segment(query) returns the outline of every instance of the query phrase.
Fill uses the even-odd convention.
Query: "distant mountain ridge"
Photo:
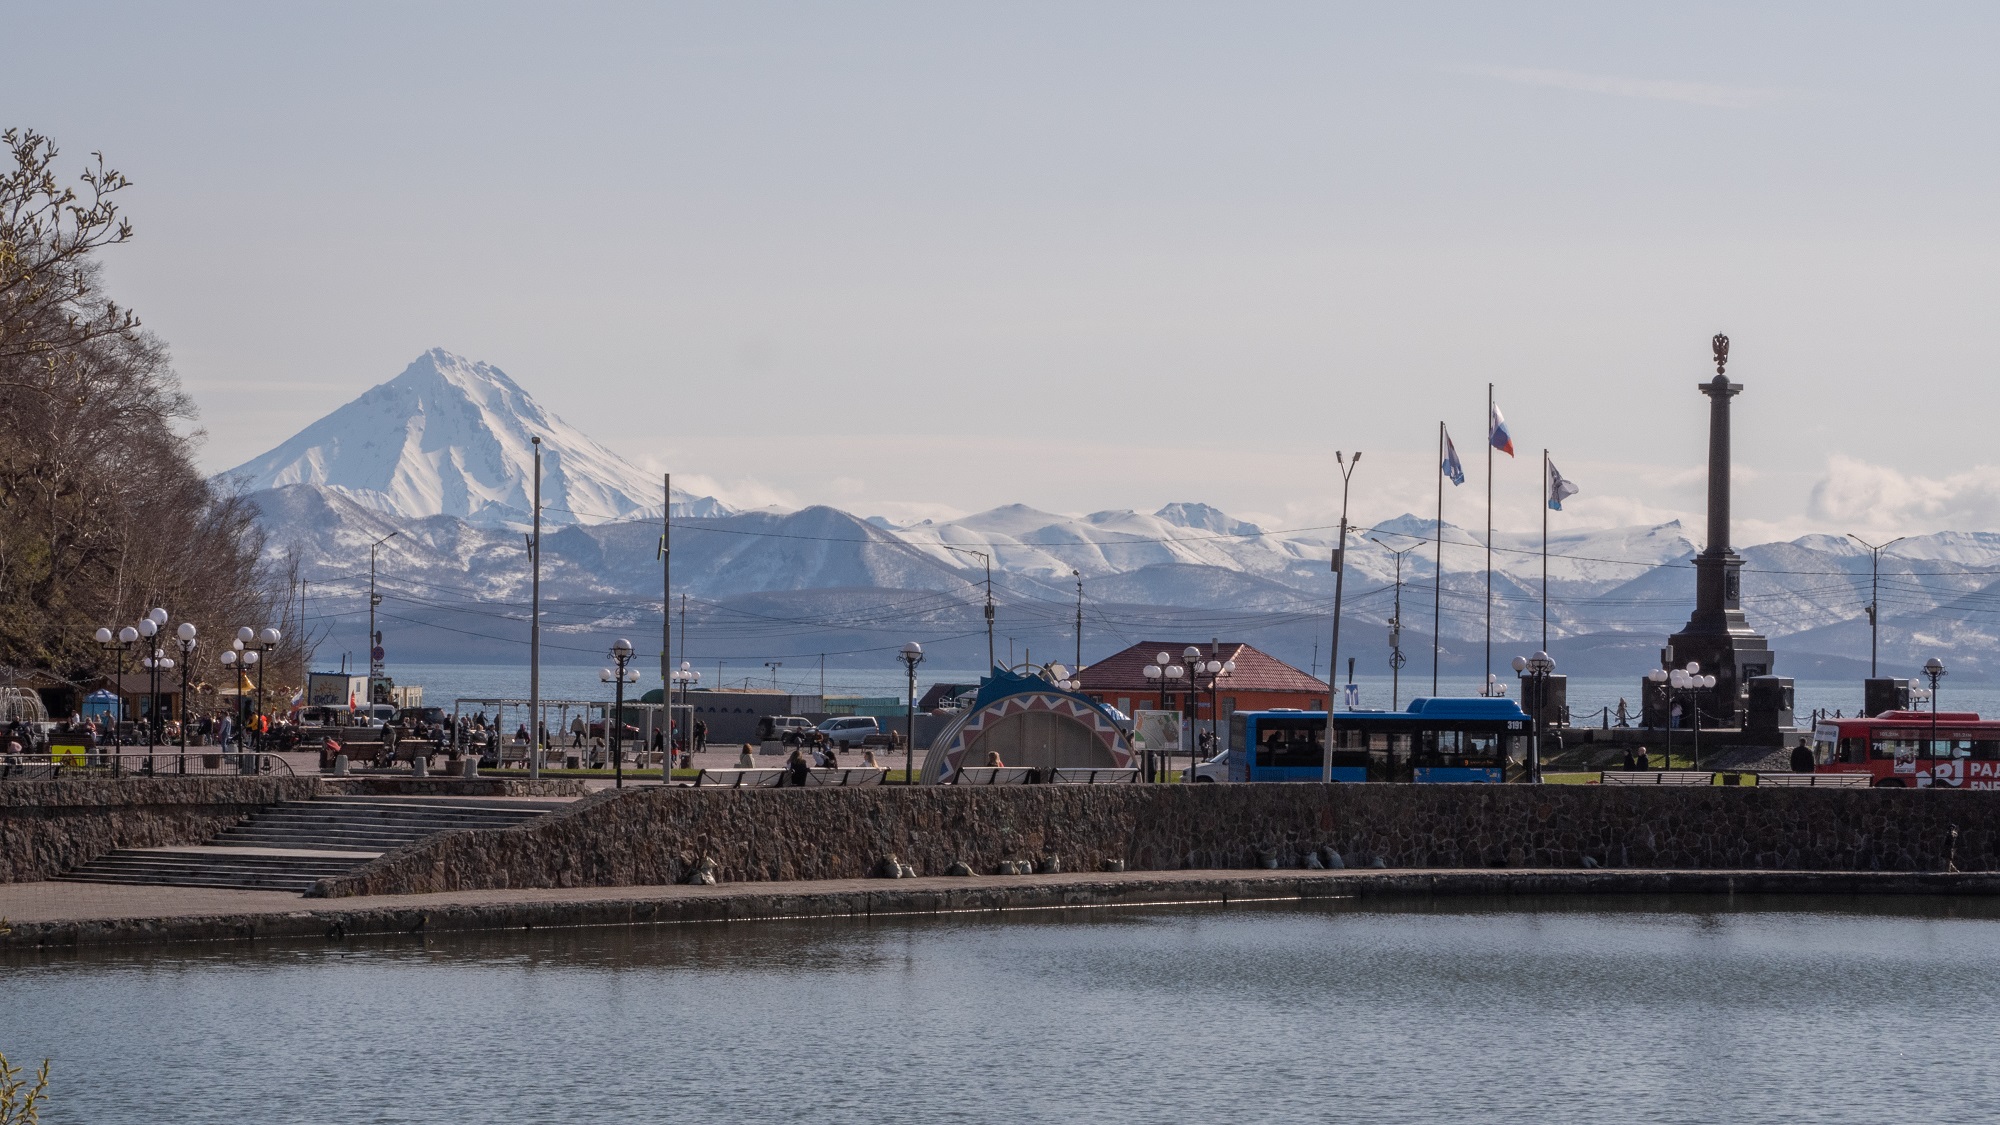
[[[531,519],[534,457],[532,437],[542,438],[544,522],[559,525],[658,515],[662,504],[661,483],[545,409],[499,368],[435,348],[418,357],[397,377],[370,389],[265,454],[218,476],[249,492],[300,485],[327,489],[384,514],[408,518],[448,515],[482,526],[520,526]],[[712,498],[676,494],[676,511],[688,515],[722,515],[731,510]]]
[[[956,519],[902,524],[819,505],[792,512],[735,510],[709,497],[674,495],[673,591],[691,598],[696,647],[757,649],[771,656],[874,660],[913,636],[934,640],[972,667],[984,662],[984,566],[991,561],[1004,639],[1040,649],[1073,632],[1078,583],[1083,583],[1091,637],[1228,634],[1310,667],[1332,606],[1334,528],[1266,529],[1199,502],[1068,516],[1012,504]],[[252,493],[274,553],[295,553],[332,630],[350,629],[370,544],[398,531],[380,548],[387,632],[454,658],[497,659],[492,642],[520,643],[529,575],[519,529],[528,519],[533,434],[545,445],[545,629],[552,652],[597,650],[610,630],[656,637],[662,608],[658,482],[545,410],[499,369],[433,349],[402,372],[224,477]],[[1555,531],[1549,539],[1547,628],[1552,650],[1577,653],[1575,672],[1642,667],[1693,606],[1692,541],[1677,521],[1655,526]],[[1441,661],[1456,667],[1484,658],[1487,549],[1473,531],[1443,526],[1443,581],[1438,581],[1436,522],[1408,513],[1349,536],[1343,654],[1383,660],[1401,550],[1403,649],[1428,657],[1432,612],[1439,612]],[[1881,653],[1886,670],[1942,652],[1958,674],[2000,676],[2000,533],[1944,532],[1907,538],[1883,558]],[[1784,673],[1812,667],[1848,675],[1867,654],[1868,553],[1848,539],[1819,535],[1742,548],[1744,601],[1752,625],[1772,638]],[[1493,639],[1510,654],[1542,643],[1540,533],[1497,533],[1493,545]]]

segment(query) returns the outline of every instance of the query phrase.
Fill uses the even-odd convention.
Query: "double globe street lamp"
[[[926,657],[920,642],[911,641],[905,643],[899,651],[899,658],[906,666],[907,679],[905,744],[906,748],[905,785],[915,785],[914,760],[914,711],[916,699],[916,670]],[[989,606],[989,621],[991,611]]]
[[[119,729],[125,717],[123,677],[125,673],[125,662],[132,646],[138,639],[140,634],[134,626],[124,626],[115,633],[109,628],[102,627],[95,630],[94,641],[108,654],[116,652],[116,677],[113,682],[114,705],[110,734],[110,741],[114,748],[112,752],[113,769],[116,774],[118,767],[115,747],[119,740]]]
[[[616,669],[606,668],[600,670],[600,682],[616,683],[614,710],[608,722],[610,751],[613,757],[617,787],[622,788],[622,747],[624,686],[628,683],[636,683],[639,678],[638,671],[627,668],[633,656],[633,645],[628,639],[620,638],[612,645],[610,653]],[[663,759],[663,778],[667,776],[668,767]]]
[[[688,661],[683,660],[670,674],[667,727],[670,744],[677,725],[673,705],[673,689],[678,689],[683,707],[687,704],[687,693],[701,678],[700,672],[693,669]],[[690,708],[688,728],[685,733],[684,750],[686,765],[691,766],[694,747],[693,715]],[[663,758],[663,784],[668,784],[670,780],[666,758]]]
[[[1154,683],[1159,699],[1159,710],[1167,711],[1167,694],[1170,685],[1176,685],[1186,674],[1186,668],[1181,665],[1173,664],[1171,654],[1161,651],[1156,654],[1154,663],[1146,665],[1143,670],[1144,677]],[[1156,763],[1154,749],[1149,745],[1146,751],[1146,777],[1149,782],[1159,780],[1160,768]],[[1162,748],[1161,754],[1169,753]]]
[[[237,630],[231,649],[223,652],[220,659],[225,668],[248,670],[254,667],[256,671],[255,702],[253,713],[244,720],[252,725],[262,716],[264,707],[264,668],[268,661],[268,654],[277,647],[282,638],[281,631],[270,627],[259,630],[244,625]],[[256,748],[262,750],[260,730]]]
[[[1700,701],[1697,693],[1715,688],[1719,680],[1712,674],[1702,674],[1699,662],[1688,662],[1683,669],[1653,669],[1647,673],[1647,679],[1657,685],[1664,685],[1665,691],[1664,715],[1667,729],[1664,768],[1671,768],[1671,748],[1674,725],[1673,706],[1676,692],[1681,693],[1686,700],[1694,734],[1692,768],[1699,768]]]
[[[1531,783],[1541,783],[1541,745],[1548,707],[1548,686],[1557,666],[1546,651],[1537,650],[1532,656],[1512,658],[1511,666],[1522,679],[1522,702],[1527,703],[1531,689],[1533,693],[1532,736],[1527,764],[1527,780]],[[1505,777],[1506,753],[1503,745],[1499,755],[1502,781]]]
[[[1182,654],[1190,671],[1190,694],[1194,704],[1193,710],[1198,711],[1198,695],[1201,689],[1199,677],[1208,676],[1208,689],[1211,696],[1211,745],[1219,744],[1219,685],[1222,678],[1233,675],[1235,663],[1212,656],[1204,661],[1201,651],[1196,646],[1188,646]],[[1192,781],[1196,761],[1197,747],[1190,747],[1191,760],[1188,780]]]

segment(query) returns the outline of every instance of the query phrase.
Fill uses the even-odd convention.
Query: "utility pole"
[[[1879,545],[1873,545],[1850,532],[1848,536],[1870,550],[1871,558],[1871,598],[1866,610],[1870,625],[1871,679],[1877,677],[1877,633],[1879,625],[1879,557],[1883,550],[1907,537],[1898,537]]]
[[[660,492],[660,607],[660,689],[666,698],[666,729],[670,742],[674,731],[674,474],[664,471],[664,487]]]
[[[381,601],[376,586],[378,549],[386,541],[399,535],[400,531],[391,531],[386,535],[372,542],[370,546],[369,605],[369,674],[367,702],[371,704],[379,701],[375,698],[379,680],[385,675],[384,656],[376,619],[376,611]]]
[[[985,568],[985,594],[984,615],[989,648],[988,666],[989,670],[994,666],[996,655],[994,631],[995,621],[995,609],[992,590],[991,557],[990,553],[939,543],[947,550],[974,556],[981,559]]]
[[[1077,594],[1076,616],[1075,620],[1076,632],[1075,668],[1080,669],[1083,665],[1081,653],[1083,634],[1083,584],[1081,580],[1080,571],[1073,569],[1072,576],[1076,578]]]
[[[764,666],[770,669],[772,677],[772,684],[775,691],[779,687],[778,670],[782,665],[783,661],[765,661]]]
[[[532,533],[528,546],[531,565],[531,653],[528,732],[528,758],[529,778],[536,781],[540,775],[540,737],[541,723],[539,669],[540,635],[540,565],[542,457],[541,438],[535,435],[532,439],[534,459],[534,472],[532,502]]]
[[[1400,598],[1402,586],[1401,568],[1404,555],[1422,546],[1421,541],[1401,550],[1390,548],[1380,540],[1370,535],[1369,539],[1390,551],[1395,560],[1395,583],[1394,606],[1390,623],[1390,635],[1391,654],[1389,663],[1392,669],[1392,710],[1399,709],[1399,682],[1400,668],[1406,664],[1406,659],[1400,649]]]
[[[1338,544],[1331,561],[1337,578],[1329,655],[1328,700],[1328,716],[1324,752],[1322,756],[1322,781],[1330,783],[1332,755],[1335,743],[1334,732],[1335,694],[1338,689],[1334,682],[1338,665],[1345,564],[1344,556],[1348,526],[1347,520],[1349,487],[1352,473],[1357,467],[1362,454],[1356,451],[1350,461],[1342,451],[1335,454],[1342,480],[1342,504]]]

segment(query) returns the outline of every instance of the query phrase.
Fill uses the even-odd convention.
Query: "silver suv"
[[[879,741],[882,733],[876,718],[872,716],[842,716],[824,720],[817,728],[829,741],[843,751],[866,744],[872,739]]]

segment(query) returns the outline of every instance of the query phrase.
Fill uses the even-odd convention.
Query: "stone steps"
[[[263,809],[240,824],[231,826],[202,847],[126,849],[111,853],[61,876],[65,881],[306,891],[319,879],[343,874],[384,853],[448,830],[504,828],[527,823],[565,805],[561,802],[530,802],[471,799],[338,796],[286,802]]]

